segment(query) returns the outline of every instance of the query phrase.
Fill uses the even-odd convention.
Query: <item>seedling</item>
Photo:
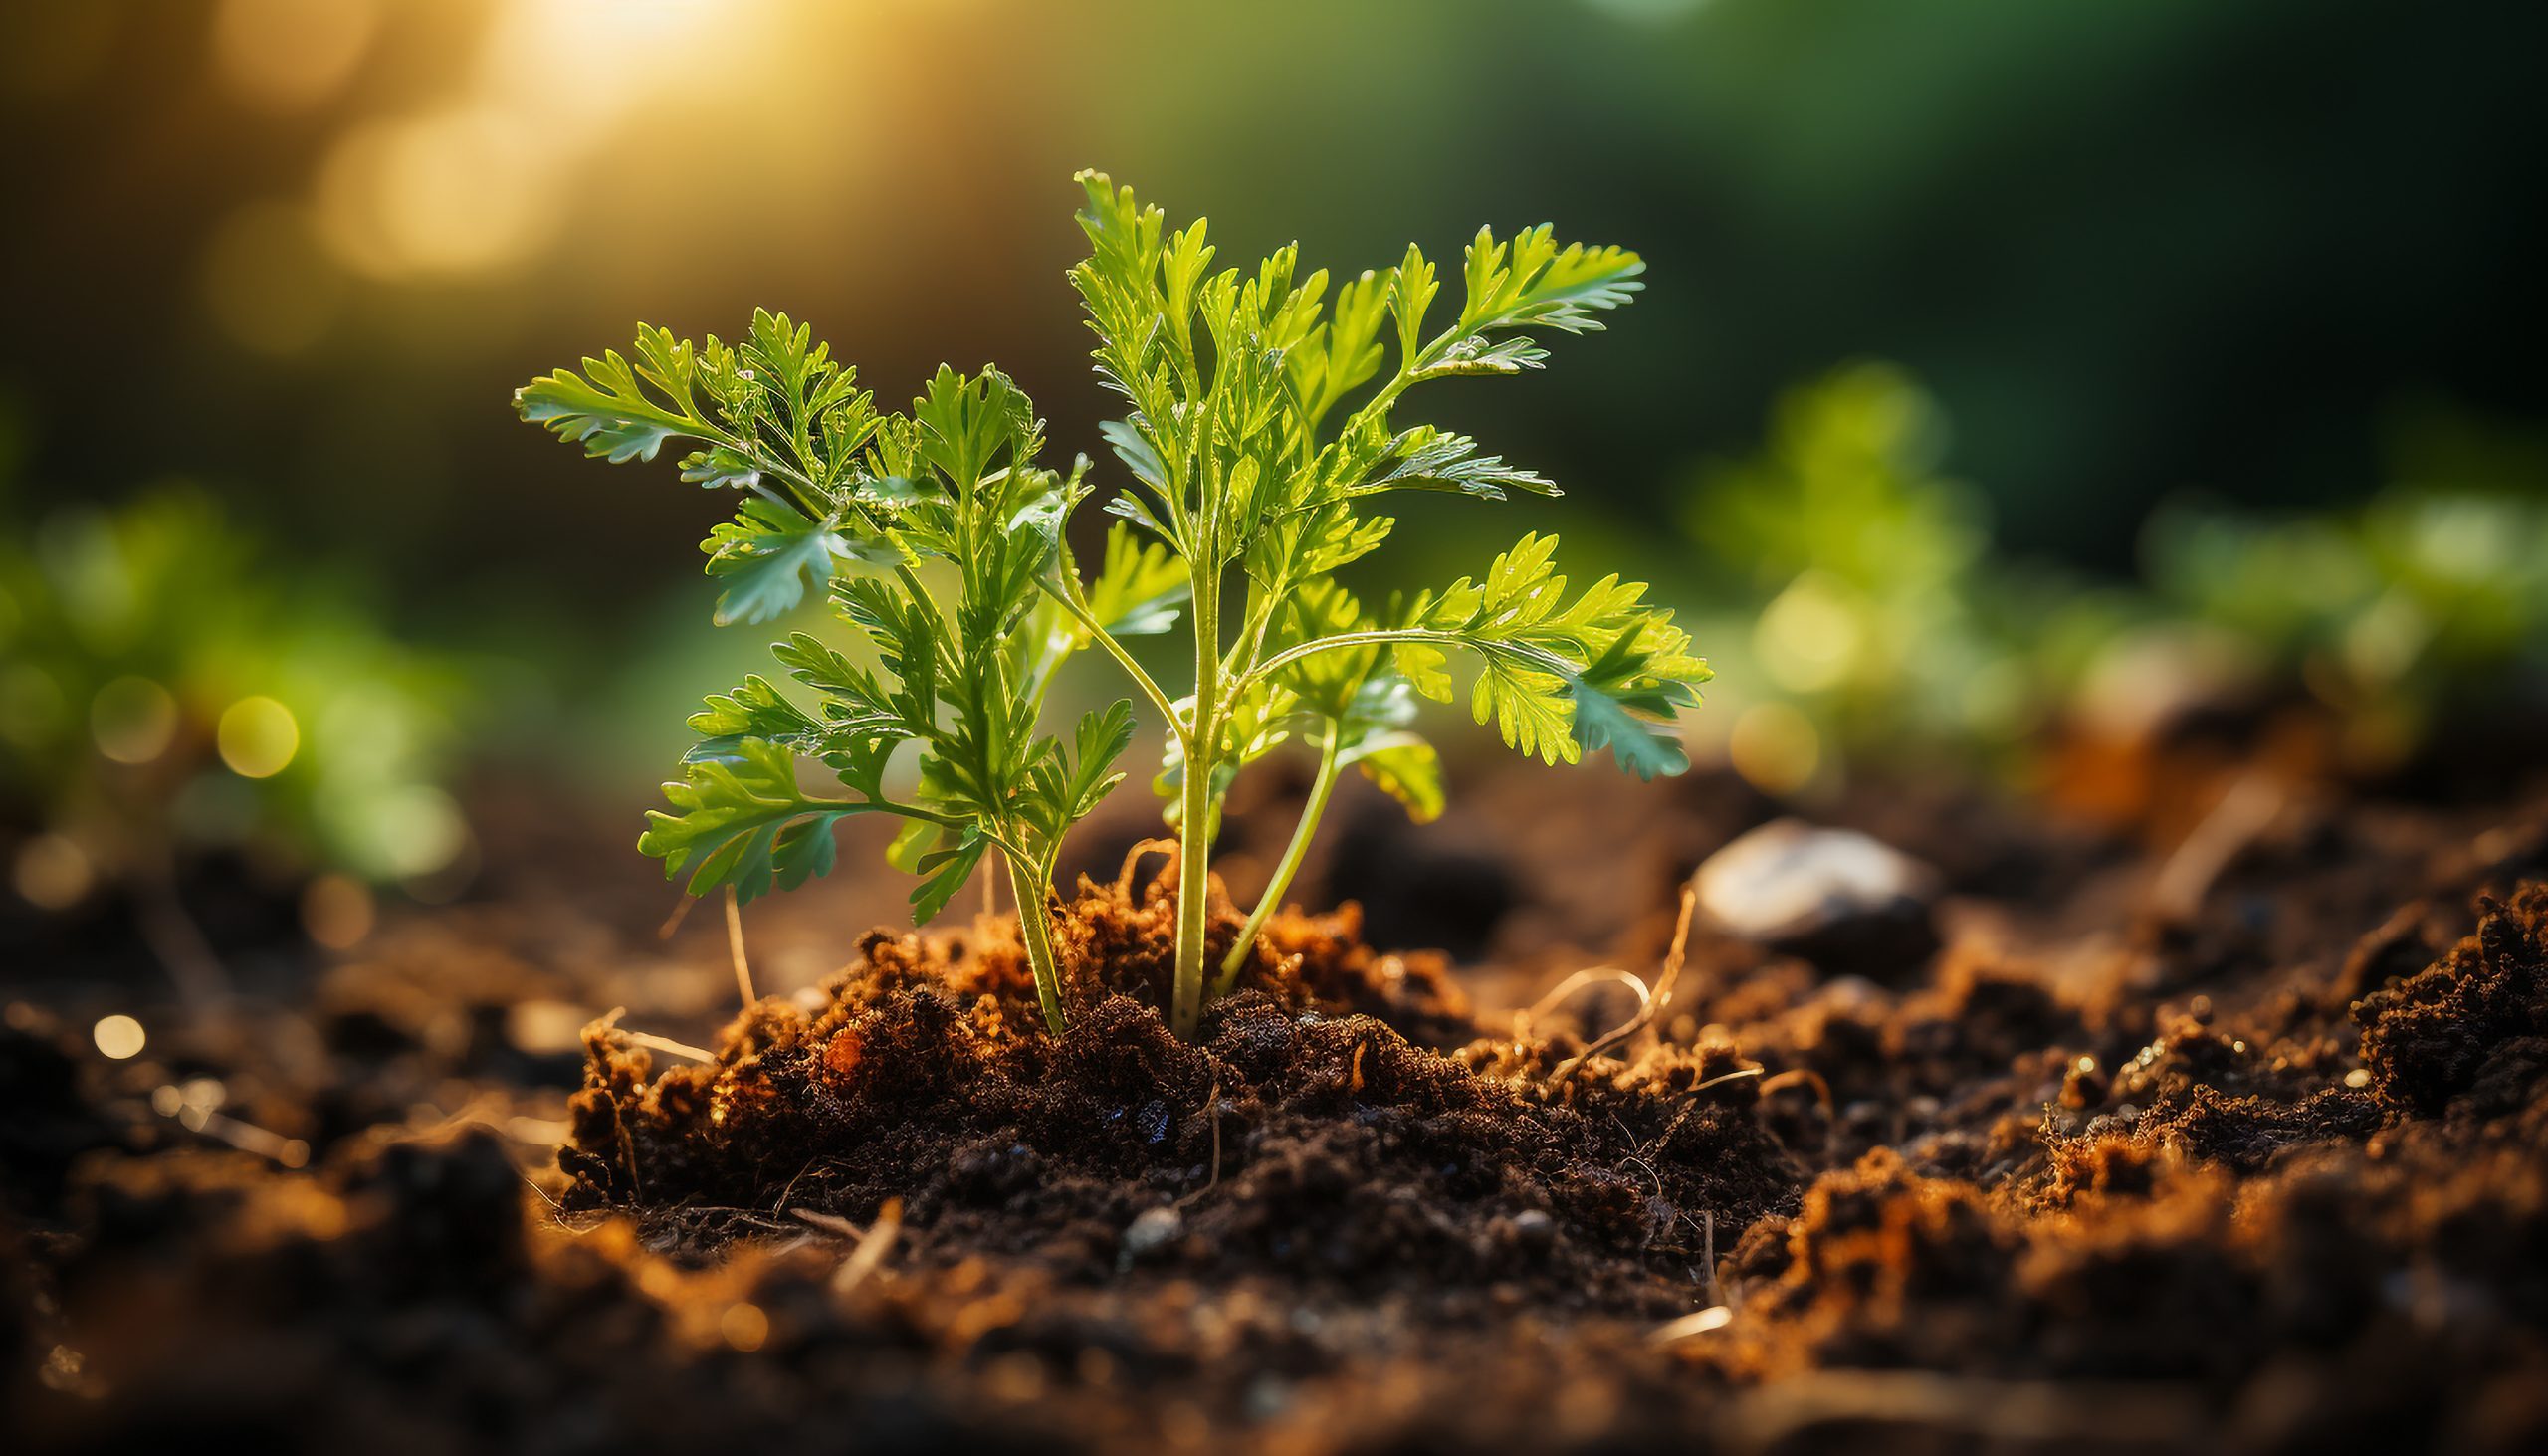
[[[1302,861],[1341,770],[1358,768],[1423,820],[1443,806],[1439,759],[1410,727],[1416,697],[1451,700],[1450,653],[1475,661],[1471,712],[1513,747],[1555,764],[1606,746],[1620,766],[1645,778],[1687,767],[1667,721],[1710,675],[1670,616],[1611,574],[1569,596],[1552,535],[1527,534],[1482,574],[1368,608],[1334,573],[1378,549],[1393,525],[1366,503],[1392,490],[1558,495],[1557,486],[1453,433],[1391,417],[1415,384],[1540,367],[1546,334],[1592,332],[1640,286],[1634,253],[1557,243],[1546,226],[1500,241],[1483,229],[1467,249],[1464,302],[1444,328],[1425,331],[1439,285],[1420,251],[1335,288],[1286,246],[1251,270],[1213,272],[1202,220],[1179,231],[1100,173],[1082,173],[1091,256],[1071,271],[1098,338],[1097,372],[1131,407],[1102,430],[1127,474],[1098,574],[1084,581],[1063,538],[1068,516],[1088,493],[1085,461],[1064,476],[1033,464],[1043,433],[1021,393],[994,370],[967,379],[943,369],[907,416],[885,416],[801,326],[764,312],[736,347],[641,328],[632,360],[613,352],[521,390],[520,413],[613,462],[652,458],[668,439],[686,440],[685,480],[746,492],[740,514],[702,544],[726,588],[720,620],[762,621],[796,604],[810,580],[877,646],[884,677],[799,634],[774,649],[790,676],[822,699],[810,714],[755,677],[691,720],[703,736],[640,844],[699,893],[729,884],[746,898],[829,869],[835,820],[880,811],[910,820],[893,857],[924,876],[913,908],[928,919],[994,846],[1007,857],[1046,1019],[1058,1031],[1062,1004],[1045,910],[1059,841],[1113,786],[1132,726],[1129,702],[1083,717],[1068,746],[1034,731],[1043,697],[1062,661],[1092,644],[1110,656],[1164,720],[1168,742],[1159,783],[1181,841],[1171,1026],[1190,1037],[1209,994],[1226,992]],[[1216,968],[1204,964],[1209,848],[1225,794],[1240,769],[1296,738],[1318,753],[1318,775],[1289,848],[1232,949]],[[1192,691],[1171,698],[1121,640],[1173,627],[1181,609],[1191,615]],[[832,767],[852,797],[809,798],[794,781],[800,757]],[[885,761],[906,740],[922,745],[917,786],[887,794]]]

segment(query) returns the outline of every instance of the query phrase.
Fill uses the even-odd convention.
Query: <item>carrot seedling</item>
[[[1160,785],[1181,840],[1171,1026],[1191,1037],[1206,999],[1230,989],[1256,935],[1297,871],[1341,771],[1358,768],[1423,820],[1443,806],[1438,757],[1411,728],[1415,699],[1451,700],[1451,654],[1477,666],[1470,708],[1514,748],[1556,763],[1607,746],[1620,766],[1647,778],[1687,767],[1667,721],[1710,675],[1683,632],[1632,583],[1607,575],[1570,595],[1552,536],[1526,535],[1479,576],[1366,606],[1334,576],[1383,543],[1393,523],[1367,504],[1394,490],[1558,495],[1557,486],[1453,433],[1391,418],[1409,389],[1440,378],[1517,374],[1542,364],[1546,334],[1592,332],[1639,287],[1634,253],[1557,243],[1546,226],[1501,242],[1482,229],[1467,251],[1464,302],[1441,329],[1426,331],[1439,285],[1420,251],[1335,289],[1287,246],[1253,269],[1212,272],[1203,221],[1169,234],[1160,211],[1086,172],[1088,259],[1071,271],[1098,338],[1097,371],[1130,407],[1102,429],[1127,475],[1097,574],[1083,581],[1062,530],[1089,488],[1084,460],[1066,475],[1036,465],[1042,424],[1008,378],[941,371],[907,415],[885,415],[802,326],[763,312],[741,345],[641,329],[632,360],[614,352],[535,381],[517,396],[521,415],[614,462],[653,458],[667,440],[685,441],[684,479],[744,494],[739,515],[704,541],[724,621],[765,622],[817,587],[876,645],[880,673],[800,633],[773,649],[786,673],[820,700],[810,713],[759,676],[707,704],[684,775],[640,843],[699,894],[730,884],[744,900],[829,870],[835,821],[877,811],[909,821],[892,858],[922,876],[915,917],[932,917],[994,846],[1006,856],[1047,1023],[1063,1019],[1046,904],[1061,837],[1114,787],[1132,727],[1130,702],[1082,717],[1068,743],[1037,733],[1038,710],[1061,663],[1092,645],[1110,656],[1164,719],[1168,740]],[[1297,738],[1319,753],[1319,773],[1290,847],[1229,956],[1204,965],[1209,847],[1228,785],[1247,764]],[[1173,628],[1182,614],[1191,622],[1192,690],[1172,699],[1122,641]],[[886,762],[905,741],[922,745],[917,784],[889,793]],[[849,797],[807,796],[795,781],[802,758],[830,767]]]

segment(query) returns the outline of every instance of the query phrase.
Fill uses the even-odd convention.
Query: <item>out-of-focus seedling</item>
[[[2444,715],[2538,692],[2548,677],[2548,506],[2533,494],[2410,480],[2394,485],[2357,511],[2275,519],[2181,507],[2157,516],[2145,536],[2154,588],[2169,606],[2244,645],[2253,661],[2306,690],[2348,724],[2347,747],[2363,767],[2388,767],[2427,740]]]
[[[390,638],[346,595],[285,569],[200,493],[180,489],[154,493],[117,512],[63,511],[0,543],[0,784],[34,833],[15,848],[12,880],[20,897],[44,909],[67,910],[101,887],[119,887],[137,898],[137,924],[190,993],[210,992],[219,972],[176,897],[182,861],[197,850],[237,849],[263,864],[354,883],[412,881],[440,873],[467,849],[468,827],[438,779],[453,737],[459,676],[450,665]]]

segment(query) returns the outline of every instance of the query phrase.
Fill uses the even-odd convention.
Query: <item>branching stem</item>
[[[1115,636],[1107,631],[1079,599],[1076,584],[1060,585],[1046,580],[1042,585],[1090,634],[1092,638],[1116,661],[1161,714],[1170,732],[1184,738],[1186,730],[1179,721],[1173,703]]]

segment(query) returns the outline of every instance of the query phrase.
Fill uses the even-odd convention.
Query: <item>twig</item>
[[[137,880],[137,925],[147,945],[165,969],[185,1004],[198,1008],[224,999],[231,991],[231,979],[198,923],[184,905],[176,887],[174,868],[163,860],[147,866]]]
[[[706,1063],[713,1063],[720,1060],[716,1052],[650,1033],[623,1030],[621,1034],[636,1045]]]
[[[726,887],[725,904],[730,953],[743,1005],[747,1008],[755,1004],[757,1000],[745,950],[739,895],[732,884]]]
[[[1648,1335],[1649,1343],[1660,1346],[1669,1345],[1723,1328],[1732,1321],[1735,1312],[1719,1303],[1659,1326]]]
[[[2150,897],[2153,910],[2174,923],[2192,919],[2219,878],[2258,835],[2268,829],[2283,807],[2286,794],[2273,778],[2258,770],[2248,770],[2237,779],[2172,853],[2153,882]]]
[[[898,1197],[887,1199],[880,1208],[876,1218],[834,1274],[830,1287],[835,1297],[847,1295],[872,1275],[890,1251],[898,1236],[902,1220],[903,1200]]]

